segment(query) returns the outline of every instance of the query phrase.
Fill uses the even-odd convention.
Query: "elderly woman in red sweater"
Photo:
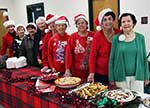
[[[114,24],[115,16],[114,12],[111,9],[107,8],[105,9],[103,9],[99,14],[96,20],[95,19],[95,23],[101,27],[102,28],[101,30],[96,32],[94,36],[93,41],[91,47],[91,49],[89,59],[90,73],[88,77],[88,81],[93,81],[100,82],[107,85],[109,84],[108,77],[108,66],[110,53],[112,37],[113,36],[121,31],[119,30],[114,28]]]
[[[89,73],[88,64],[88,59],[90,47],[90,44],[93,38],[94,33],[90,31],[86,30],[88,29],[88,24],[86,16],[83,14],[79,14],[75,16],[74,20],[78,31],[71,34],[70,38],[69,38],[67,47],[66,52],[66,69],[65,76],[74,76],[79,77],[84,80],[86,80]]]
[[[51,38],[50,39],[48,43],[48,62],[51,68],[52,68],[52,72],[60,72],[64,73],[65,71],[65,53],[68,37],[69,39],[69,35],[66,33],[66,29],[69,22],[67,18],[65,16],[61,16],[55,21],[57,33]]]

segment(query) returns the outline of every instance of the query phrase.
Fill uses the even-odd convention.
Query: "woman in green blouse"
[[[112,45],[110,58],[109,65],[109,80],[112,85],[116,85],[118,87],[124,88],[141,92],[144,92],[144,80],[146,85],[150,82],[148,81],[149,77],[148,62],[146,55],[145,40],[143,35],[139,33],[133,31],[134,26],[136,25],[137,21],[135,17],[132,13],[124,13],[120,15],[119,23],[122,29],[122,33],[117,35],[113,37],[112,41]]]

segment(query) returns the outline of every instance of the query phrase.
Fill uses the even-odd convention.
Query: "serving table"
[[[68,92],[68,89],[62,89],[58,87],[56,87],[55,91],[51,93],[41,93],[37,92],[34,85],[35,81],[32,81],[30,77],[41,76],[40,68],[34,67],[23,67],[25,68],[17,69],[10,69],[12,70],[5,69],[1,69],[0,72],[0,105],[4,106],[4,108],[77,108],[75,104],[69,103],[65,104],[60,101],[62,97],[61,98],[62,94]],[[140,94],[142,98],[149,97],[150,97],[150,95],[146,94]],[[95,107],[89,104],[86,108],[95,108]],[[142,105],[140,105],[139,108],[146,108]],[[81,107],[84,108],[86,107]],[[82,104],[84,104],[83,102]],[[85,102],[86,104],[86,101]]]
[[[33,81],[30,81],[30,77],[35,76],[40,76],[41,74],[40,69],[35,67],[25,67],[25,68],[9,70],[6,69],[0,70],[0,104],[6,108],[61,108],[67,108],[71,107],[71,105],[67,106],[69,105],[60,104],[57,94],[58,93],[65,92],[65,90],[57,88],[55,92],[55,93],[50,94],[46,94],[38,95],[38,93],[35,95],[33,92],[35,91],[31,89],[33,89],[34,83]]]

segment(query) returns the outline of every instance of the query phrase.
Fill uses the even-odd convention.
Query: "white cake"
[[[27,61],[25,57],[23,56],[19,57],[15,62],[15,64],[16,68],[20,68],[23,67],[27,65]]]
[[[27,64],[26,58],[23,56],[22,56],[18,58],[14,57],[8,58],[6,61],[6,68],[9,69],[16,68],[20,68],[26,66]]]
[[[10,57],[12,58],[8,58],[6,61],[6,68],[9,69],[15,68],[15,63],[13,62],[17,60],[17,58],[15,57]]]

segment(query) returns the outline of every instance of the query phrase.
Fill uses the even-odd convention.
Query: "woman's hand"
[[[56,69],[54,68],[52,68],[52,72],[56,72]]]
[[[38,63],[41,64],[42,64],[42,63],[41,59],[38,59]]]
[[[109,84],[112,86],[116,86],[116,85],[115,81],[111,81]]]
[[[149,84],[150,82],[149,80],[145,80],[144,82],[145,86]]]
[[[87,81],[92,82],[94,82],[94,73],[90,73],[87,79]]]
[[[46,72],[48,68],[48,66],[44,66],[41,70],[41,72]]]
[[[64,76],[67,77],[73,76],[72,75],[69,69],[66,69]]]

